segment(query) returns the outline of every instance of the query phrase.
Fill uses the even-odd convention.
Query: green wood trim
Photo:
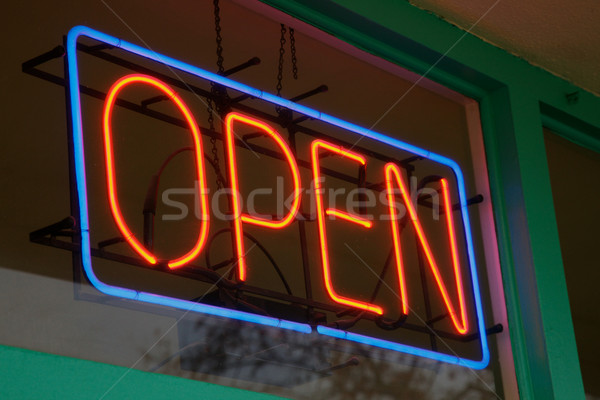
[[[274,396],[166,375],[146,372],[101,363],[54,355],[0,345],[0,398],[8,400],[44,399],[48,400],[123,399],[143,399],[148,400],[157,399],[200,399],[223,400],[239,399],[250,400],[273,400],[282,398]]]
[[[569,115],[543,103],[541,104],[542,116],[542,121],[543,125],[564,138],[578,145],[600,153],[600,129],[573,118]]]
[[[584,399],[584,394],[571,316],[553,203],[543,135],[539,103],[523,89],[499,89],[482,103],[482,120],[493,202],[495,206],[496,220],[511,338],[520,393],[523,398],[550,399]]]
[[[510,118],[509,96],[507,89],[500,89],[486,98],[482,99],[480,104],[481,120],[485,133],[484,137],[490,182],[490,188],[494,209],[505,296],[513,354],[515,361],[515,369],[520,393],[523,398],[534,398],[534,387],[532,380],[526,336],[527,332],[524,318],[525,310],[521,310],[518,286],[519,276],[514,267],[510,227],[509,214],[511,210],[505,206],[498,206],[498,204],[506,204],[505,197],[510,196],[515,199],[522,199],[522,194],[518,192],[520,188],[520,179],[513,177],[518,175],[518,164],[510,162],[508,166],[503,165],[503,157],[515,160],[514,146],[506,145],[511,136],[497,144],[501,132],[513,132],[513,125]],[[506,194],[503,189],[508,185],[504,181],[509,176],[513,176],[509,180],[515,187]],[[507,149],[499,152],[502,143]],[[499,118],[494,120],[494,116],[504,116]]]

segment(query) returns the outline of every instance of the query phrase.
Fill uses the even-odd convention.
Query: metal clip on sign
[[[83,268],[90,282],[100,291],[109,295],[290,330],[308,334],[313,333],[478,369],[485,368],[490,362],[471,233],[463,175],[457,163],[450,159],[293,102],[234,81],[220,74],[215,74],[86,27],[78,26],[70,31],[67,38],[68,82],[71,105],[75,168],[80,215],[79,222]],[[481,359],[474,360],[320,325],[316,326],[134,290],[107,284],[96,276],[92,261],[88,209],[83,130],[80,100],[80,88],[77,55],[77,42],[80,35],[94,39],[107,46],[123,50],[236,91],[255,99],[261,99],[274,105],[342,129],[350,134],[364,136],[385,145],[450,168],[454,174],[459,202],[464,243],[471,280],[463,283],[452,209],[448,181],[444,178],[440,180],[447,240],[451,250],[454,282],[458,299],[457,304],[450,299],[447,282],[443,279],[426,234],[418,217],[399,166],[392,162],[387,162],[383,176],[390,206],[390,221],[378,222],[389,224],[394,246],[395,271],[400,297],[399,306],[402,316],[411,313],[404,274],[403,258],[398,229],[398,215],[394,207],[395,193],[400,193],[426,259],[426,263],[435,278],[437,290],[440,294],[455,329],[459,335],[464,335],[475,325],[481,346]],[[109,203],[113,218],[124,239],[135,252],[150,265],[165,264],[172,270],[185,266],[202,252],[206,245],[209,228],[209,206],[205,191],[206,176],[200,130],[190,109],[174,90],[158,78],[145,74],[130,74],[122,77],[115,82],[109,91],[104,104],[103,131],[105,146],[105,161]],[[121,89],[131,84],[148,85],[158,90],[177,106],[191,131],[195,161],[195,174],[198,181],[198,196],[202,218],[195,244],[179,257],[163,261],[136,239],[120,211],[113,152],[111,118],[117,95]],[[244,113],[232,111],[226,114],[224,135],[234,215],[234,233],[238,280],[244,282],[248,274],[243,240],[245,224],[256,225],[271,229],[284,229],[294,221],[300,206],[302,184],[297,163],[289,146],[277,131],[260,119]],[[233,130],[236,124],[244,124],[260,131],[272,141],[282,154],[281,159],[287,163],[293,183],[293,202],[287,214],[276,220],[269,220],[243,213],[236,195],[238,184],[235,145]],[[319,184],[321,171],[319,161],[324,152],[336,154],[347,162],[369,167],[366,158],[360,153],[321,139],[314,139],[310,145],[311,167],[314,180],[321,255],[321,272],[329,298],[332,302],[364,312],[380,315],[385,311],[378,305],[349,298],[337,292],[330,271],[325,216],[331,216],[369,230],[375,223],[339,208],[328,208],[324,206]],[[468,321],[465,287],[468,283],[472,289],[476,321]]]

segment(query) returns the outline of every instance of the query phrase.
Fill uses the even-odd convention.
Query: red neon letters
[[[164,92],[177,106],[183,115],[191,130],[195,153],[197,179],[199,183],[199,191],[198,196],[201,204],[202,220],[197,240],[192,249],[182,256],[176,259],[168,261],[167,265],[171,268],[181,267],[196,257],[202,249],[206,241],[209,225],[207,193],[202,189],[206,187],[202,143],[198,127],[193,115],[182,100],[171,88],[161,81],[153,77],[139,74],[133,74],[122,77],[110,88],[105,101],[103,117],[103,126],[105,149],[105,158],[108,192],[111,211],[116,224],[128,244],[144,259],[153,266],[158,261],[155,255],[150,252],[136,239],[123,218],[118,201],[113,152],[111,118],[112,120],[112,111],[119,92],[126,86],[133,83],[141,83],[150,85]]]
[[[445,179],[441,179],[442,193],[444,205],[444,213],[446,217],[456,285],[459,300],[460,316],[458,316],[448,294],[446,286],[442,278],[437,264],[416,212],[415,207],[410,197],[398,166],[389,162],[385,167],[385,172],[388,200],[390,207],[390,212],[394,246],[401,295],[402,309],[404,313],[408,313],[408,302],[404,274],[397,219],[397,211],[394,206],[393,180],[398,184],[405,205],[408,211],[410,219],[418,236],[421,247],[425,254],[438,286],[453,323],[458,332],[462,334],[466,333],[468,328],[467,321],[465,300],[455,235],[452,214],[452,206],[450,202],[447,183]]]
[[[357,216],[335,209],[330,208],[324,211],[323,200],[323,190],[321,184],[319,161],[319,149],[322,148],[329,151],[350,159],[363,165],[367,164],[364,157],[355,153],[348,151],[321,140],[314,140],[311,145],[311,159],[314,179],[317,214],[321,252],[321,256],[324,280],[326,289],[330,297],[337,303],[361,309],[381,315],[384,309],[376,305],[348,298],[337,294],[333,287],[330,270],[330,264],[328,252],[327,238],[324,214],[333,215],[361,225],[367,228],[371,227],[372,223]]]
[[[246,280],[246,270],[245,253],[243,239],[243,231],[242,222],[253,224],[273,229],[280,229],[289,225],[295,217],[298,211],[301,193],[298,167],[290,149],[287,144],[276,131],[266,124],[256,119],[248,117],[238,113],[232,112],[225,117],[225,134],[227,149],[232,195],[233,200],[234,224],[238,266],[238,276],[241,281]],[[275,221],[254,217],[250,215],[241,213],[238,187],[239,189],[235,152],[235,138],[234,123],[237,122],[245,124],[258,128],[274,140],[283,152],[290,167],[294,184],[294,198],[290,209],[287,215],[280,220]]]
[[[226,150],[231,193],[231,200],[238,279],[245,282],[248,273],[245,255],[243,223],[251,224],[271,229],[283,229],[295,220],[299,209],[302,190],[298,165],[287,143],[277,131],[262,121],[237,112],[230,112],[224,118],[224,141]],[[288,213],[280,219],[270,219],[243,213],[239,190],[240,186],[236,158],[235,129],[244,125],[253,127],[272,139],[282,153],[289,167],[293,183],[293,199]],[[133,74],[122,77],[109,89],[104,106],[103,128],[108,196],[112,215],[120,232],[132,249],[151,265],[159,263],[157,256],[147,249],[137,240],[124,219],[120,209],[115,174],[111,123],[113,107],[121,90],[130,84],[139,83],[152,86],[166,94],[176,105],[184,117],[190,129],[194,146],[196,175],[199,183],[197,193],[201,208],[202,219],[196,243],[186,254],[165,263],[171,268],[178,268],[194,260],[201,252],[206,242],[209,226],[209,213],[201,136],[193,115],[177,93],[160,80],[147,75]],[[406,186],[401,170],[396,164],[388,163],[384,169],[400,301],[401,312],[406,316],[410,311],[404,264],[400,236],[398,211],[395,206],[394,188],[398,188],[425,257],[435,279],[444,304],[457,331],[464,335],[468,330],[467,313],[453,218],[453,211],[446,179],[440,179],[443,207],[447,228],[447,236],[451,253],[454,278],[458,297],[458,311],[451,299],[439,267]],[[324,207],[324,191],[320,169],[320,153],[325,151],[366,167],[366,159],[361,155],[317,138],[311,143],[310,150],[320,247],[322,270],[326,292],[334,302],[379,315],[384,314],[383,307],[343,296],[336,292],[332,279],[326,225],[326,216],[355,224],[367,229],[373,226],[373,221],[340,209]]]

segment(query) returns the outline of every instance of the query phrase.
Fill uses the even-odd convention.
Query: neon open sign
[[[445,157],[273,95],[86,27],[74,27],[67,36],[68,77],[72,116],[74,152],[79,203],[83,267],[91,283],[101,292],[111,295],[306,333],[313,333],[475,368],[487,367],[489,357],[463,175],[457,163]],[[90,188],[86,170],[86,147],[90,139],[82,119],[77,48],[79,36],[84,36],[166,67],[283,109],[328,127],[335,132],[331,138],[315,137],[303,143],[308,160],[300,160],[298,148],[285,138],[280,127],[258,115],[233,107],[223,114],[222,138],[225,151],[234,260],[235,276],[241,287],[256,273],[246,257],[245,231],[253,226],[275,235],[288,229],[300,218],[307,193],[315,206],[314,218],[318,238],[319,274],[322,278],[322,288],[330,306],[337,306],[351,315],[366,316],[374,320],[388,314],[397,315],[400,322],[413,314],[415,291],[407,277],[411,261],[402,234],[404,228],[410,229],[419,248],[424,268],[433,279],[431,287],[455,335],[479,335],[480,357],[466,357],[407,344],[396,339],[342,329],[326,324],[298,322],[220,306],[191,301],[107,283],[98,277],[92,261],[90,235],[94,228],[90,220],[88,196]],[[211,227],[211,207],[201,129],[196,120],[196,113],[182,96],[167,83],[151,74],[126,73],[113,80],[103,103],[101,130],[103,153],[103,175],[105,179],[107,206],[120,235],[134,253],[150,267],[159,266],[174,271],[192,264],[206,249]],[[176,256],[163,257],[139,239],[122,209],[122,188],[117,177],[119,168],[114,152],[114,111],[122,92],[141,87],[160,94],[175,105],[189,132],[190,151],[194,158],[195,199],[200,218],[191,245]],[[367,238],[375,228],[387,236],[386,243],[391,243],[390,260],[396,298],[392,306],[380,304],[377,299],[366,299],[346,293],[333,269],[351,275],[353,268],[336,265],[329,249],[335,239],[330,233],[333,225],[344,224]],[[269,142],[277,159],[285,164],[285,178],[290,188],[288,209],[276,216],[257,215],[244,209],[241,194],[244,181],[240,176],[237,130],[249,129]],[[338,163],[363,172],[373,170],[370,176],[379,181],[388,217],[376,219],[328,201],[325,188],[329,169],[322,166],[328,159],[336,159]],[[436,226],[438,237],[431,240],[431,229],[417,211],[418,201],[412,194],[405,164],[393,157],[381,157],[376,161],[360,147],[339,144],[363,138],[377,146],[421,160],[450,172],[431,180],[440,196],[440,220]],[[309,179],[303,178],[299,167],[310,171]],[[399,205],[403,205],[406,215],[401,215]]]

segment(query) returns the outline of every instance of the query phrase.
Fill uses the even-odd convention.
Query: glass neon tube
[[[242,222],[248,223],[273,229],[280,229],[286,227],[294,220],[299,208],[301,192],[300,183],[300,176],[297,164],[288,145],[279,134],[279,133],[265,123],[259,120],[240,113],[230,112],[225,118],[225,131],[231,187],[232,205],[234,216],[234,227],[237,253],[238,277],[240,281],[246,281],[247,270],[245,258],[245,252],[243,240],[243,231]],[[293,180],[294,196],[290,209],[286,216],[279,220],[270,220],[253,216],[241,212],[241,206],[235,151],[235,140],[234,123],[236,122],[246,124],[259,129],[275,141],[284,154],[290,168]]]
[[[324,209],[323,202],[323,189],[321,185],[320,169],[319,164],[319,149],[322,148],[358,163],[365,165],[366,161],[364,157],[356,153],[344,149],[322,140],[316,139],[311,144],[311,160],[314,177],[315,193],[315,197],[317,209],[317,216],[321,253],[321,259],[324,279],[327,292],[332,300],[340,304],[360,309],[380,315],[384,312],[380,306],[339,295],[335,290],[332,282],[325,221],[324,217],[325,213],[338,216],[346,220],[363,226],[367,228],[371,227],[370,221],[364,221],[347,213],[334,209]]]
[[[213,315],[225,318],[231,318],[310,334],[314,330],[309,325],[212,306],[106,284],[95,275],[92,264],[89,228],[84,144],[79,86],[77,55],[77,41],[80,36],[85,36],[167,66],[213,82],[313,118],[398,149],[409,152],[451,168],[456,179],[456,185],[462,218],[462,229],[464,233],[477,320],[477,330],[481,347],[481,357],[475,360],[452,356],[443,353],[426,350],[389,341],[320,326],[315,329],[320,334],[340,339],[405,353],[477,369],[485,368],[489,362],[489,350],[485,330],[480,290],[478,284],[478,274],[475,260],[464,179],[461,169],[455,161],[443,156],[341,119],[279,97],[134,44],[84,26],[76,26],[69,31],[66,44],[68,68],[68,89],[71,114],[76,180],[80,214],[78,222],[81,233],[81,254],[83,267],[90,282],[100,291],[109,295]]]
[[[415,207],[402,177],[402,173],[397,165],[389,162],[385,167],[385,177],[389,202],[395,254],[400,282],[403,311],[407,313],[409,307],[406,292],[403,275],[404,271],[398,229],[397,213],[393,206],[395,197],[393,193],[393,181],[398,184],[404,202],[424,253],[434,276],[445,305],[449,312],[452,321],[457,331],[464,335],[468,329],[468,325],[466,312],[465,295],[463,289],[462,280],[452,216],[453,211],[450,202],[447,183],[445,179],[441,178],[442,192],[449,239],[452,256],[453,271],[459,300],[460,315],[457,314],[448,294],[446,286],[441,276],[438,264],[434,256],[417,214]]]
[[[153,265],[157,263],[157,258],[139,242],[129,228],[122,215],[118,200],[115,173],[112,139],[113,135],[111,123],[112,119],[112,112],[119,92],[127,86],[133,83],[140,83],[150,85],[162,91],[173,101],[184,116],[191,131],[194,144],[196,165],[196,174],[199,183],[198,187],[199,191],[198,195],[201,204],[202,218],[198,239],[192,249],[182,256],[166,263],[171,268],[176,268],[185,265],[196,257],[202,249],[206,241],[209,224],[209,220],[207,194],[205,190],[205,175],[202,144],[198,126],[191,112],[175,91],[163,82],[151,76],[139,74],[132,74],[123,77],[116,81],[108,92],[105,102],[103,117],[103,126],[105,149],[105,162],[110,208],[114,219],[125,240],[139,255],[149,263]]]

